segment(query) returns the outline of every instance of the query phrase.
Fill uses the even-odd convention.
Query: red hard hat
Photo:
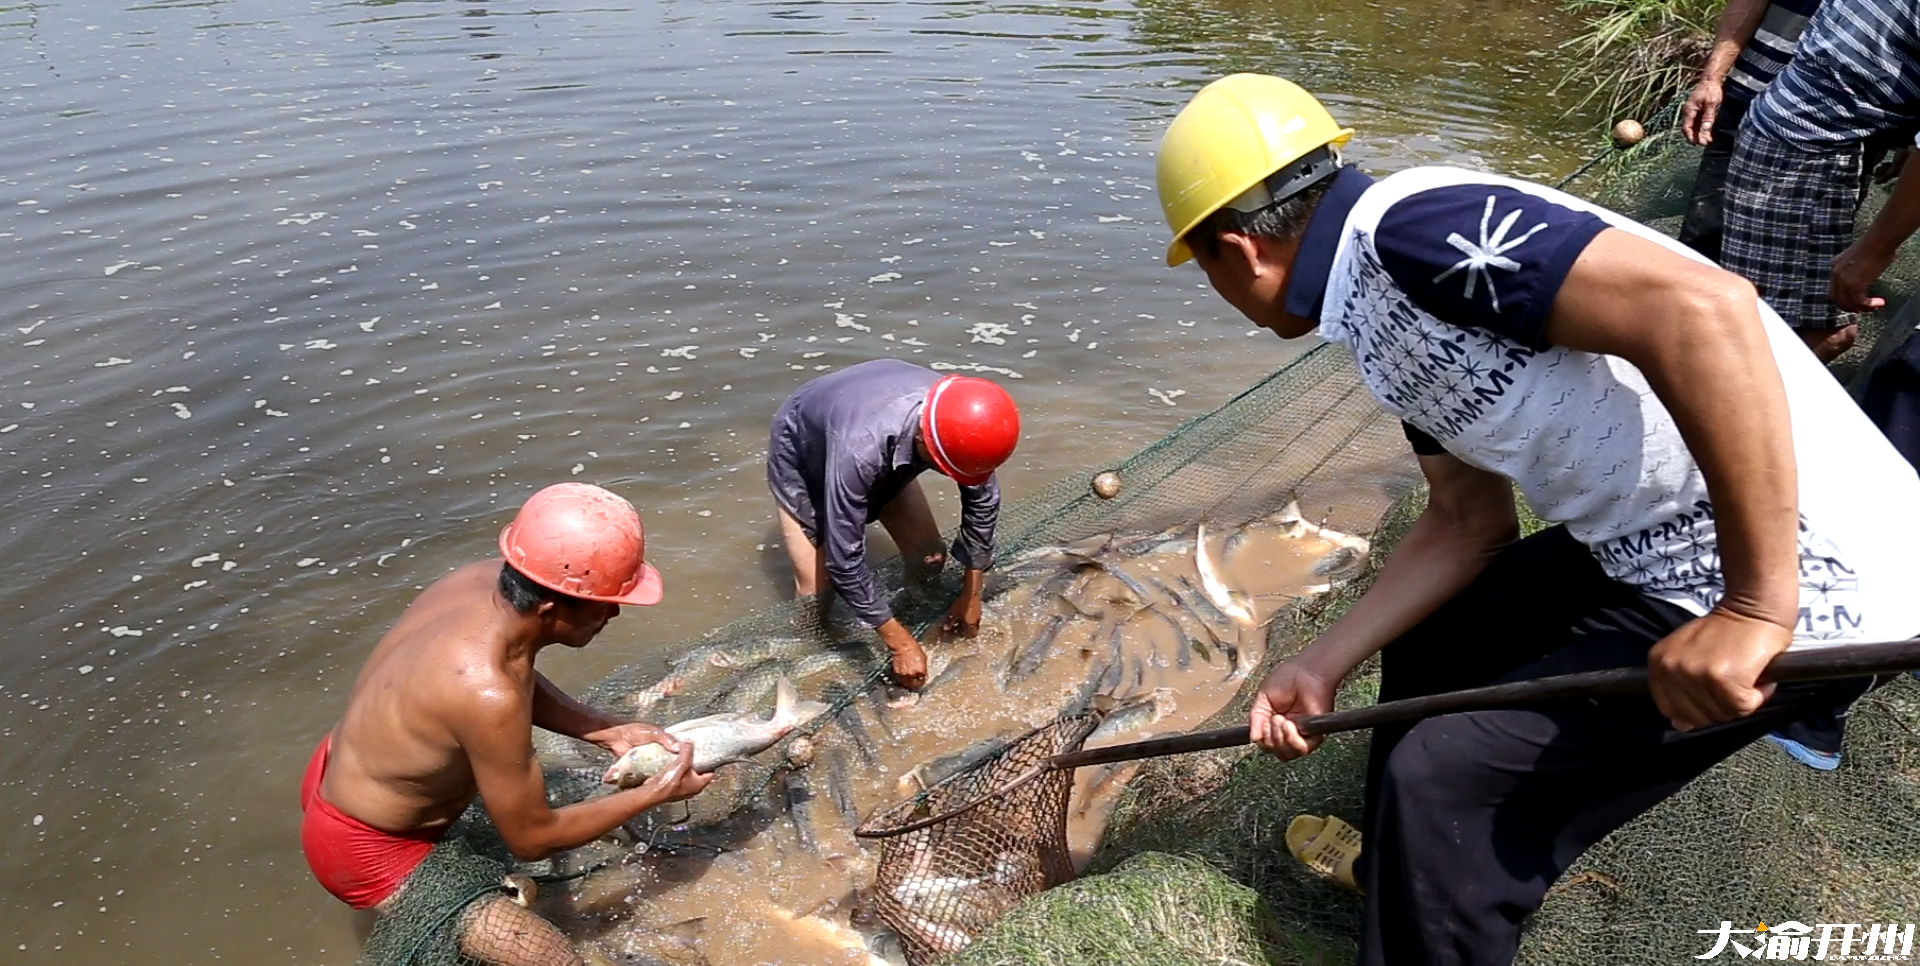
[[[509,564],[535,583],[561,593],[590,600],[627,605],[651,606],[662,598],[662,581],[656,569],[644,562],[645,535],[637,510],[625,499],[596,485],[569,482],[548,486],[532,496],[500,534],[499,549]]]
[[[1012,399],[1000,386],[986,379],[954,375],[941,378],[928,390],[921,414],[921,434],[936,469],[968,487],[984,483],[1013,452],[1019,440],[1019,415]]]

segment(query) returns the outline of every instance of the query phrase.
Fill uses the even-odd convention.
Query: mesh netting
[[[876,814],[865,823],[860,834],[883,840],[873,893],[879,917],[899,935],[911,966],[960,951],[1020,900],[1072,879],[1074,871],[1066,839],[1067,802],[1073,787],[1072,772],[1044,769],[1051,756],[1077,750],[1099,723],[1099,714],[1088,713],[1064,717],[1013,742],[979,765],[941,781],[917,796]]]
[[[1764,743],[1743,752],[1595,848],[1558,884],[1531,925],[1520,959],[1528,963],[1624,964],[1698,953],[1696,931],[1729,919],[1863,922],[1920,916],[1920,759],[1920,687],[1905,681],[1863,700],[1849,724],[1844,767],[1836,774],[1815,774]],[[1352,533],[1372,533],[1385,514],[1402,526],[1419,505],[1406,501],[1418,477],[1396,422],[1373,405],[1344,352],[1323,345],[1115,467],[1096,467],[1001,509],[1000,559],[1105,536],[1154,534],[1204,521],[1249,521],[1295,498],[1307,518]],[[848,613],[799,600],[748,616],[651,660],[625,667],[585,692],[582,699],[623,716],[663,724],[718,712],[762,712],[782,677],[828,709],[749,764],[724,768],[708,793],[628,823],[629,844],[597,858],[590,848],[539,875],[573,875],[632,850],[725,852],[761,836],[793,806],[795,776],[823,793],[811,819],[853,829],[860,811],[845,779],[872,772],[891,746],[882,648]],[[1279,840],[1289,817],[1305,812],[1357,819],[1365,736],[1344,736],[1298,764],[1233,753],[1197,754],[1141,767],[1093,870],[1150,849],[1198,857],[1266,899],[1257,943],[1275,963],[1351,962],[1358,904],[1300,871]],[[1008,864],[1007,854],[1046,855],[1051,844],[1018,847],[987,835],[1054,835],[1052,821],[1023,830],[983,807],[973,843],[932,828],[900,835],[887,847],[868,898],[917,963],[946,952],[1005,910],[999,898],[1065,880],[1072,869],[1058,861]],[[1632,150],[1611,153],[1573,179],[1570,189],[1671,233],[1683,212],[1699,151],[1680,138],[1668,113],[1649,122],[1650,136]],[[485,903],[511,903],[500,880],[509,865],[470,865],[452,850],[422,869],[421,912],[368,946],[369,964],[460,962],[458,925]],[[597,748],[542,733],[537,740],[552,783],[589,794],[609,758]],[[1347,593],[1288,611],[1274,626],[1265,661],[1280,660],[1336,614]],[[989,936],[952,959],[965,964],[982,949],[996,950],[990,962],[1087,961],[1088,936],[1061,943],[998,943]],[[895,612],[920,633],[939,617],[958,584],[952,569],[930,585],[896,592]],[[1013,751],[932,788],[952,802],[975,783],[993,784]],[[1920,260],[1911,254],[1895,264],[1882,286],[1896,306],[1920,276]],[[1017,928],[1040,931],[1085,917],[1043,915],[1048,892],[1029,898]],[[1027,740],[1049,754],[1079,742],[1062,723]],[[1342,690],[1343,704],[1371,702],[1376,682],[1364,668]],[[1210,725],[1242,721],[1257,670]],[[1118,496],[1101,500],[1087,484],[1103,468],[1119,474]],[[1144,915],[1112,927],[1116,947],[1155,919]],[[813,766],[796,773],[788,752],[804,734]],[[1187,902],[1179,914],[1243,908],[1245,904]],[[930,858],[960,848],[942,861],[943,883],[927,884]],[[880,566],[882,586],[900,586],[898,563]],[[1886,195],[1876,187],[1861,216],[1863,226]],[[1016,577],[991,584],[990,595],[1018,590]],[[532,908],[551,911],[547,895],[575,888],[555,885]],[[1185,886],[1175,880],[1154,887],[1176,898]],[[933,650],[930,677],[939,679],[942,655]],[[645,919],[644,902],[626,914]]]
[[[540,881],[554,876],[512,872],[513,862],[483,816],[474,812],[461,820],[412,873],[375,922],[360,960],[363,965],[406,963],[425,966],[570,966],[579,962],[578,954],[557,927],[528,908],[537,896]]]

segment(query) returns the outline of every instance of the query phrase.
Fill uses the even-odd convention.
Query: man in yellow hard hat
[[[1361,835],[1336,820],[1311,820],[1291,846],[1337,871],[1344,861],[1367,895],[1361,963],[1509,963],[1522,921],[1580,852],[1735,751],[1787,721],[1847,704],[1868,682],[1761,687],[1761,669],[1788,647],[1906,637],[1920,631],[1910,548],[1920,541],[1920,516],[1875,509],[1916,505],[1920,480],[1748,283],[1629,219],[1543,186],[1455,168],[1417,167],[1377,181],[1341,162],[1350,135],[1311,94],[1280,78],[1235,74],[1204,87],[1171,123],[1158,152],[1158,192],[1173,234],[1168,264],[1196,260],[1217,292],[1256,324],[1288,339],[1316,332],[1350,349],[1361,380],[1384,409],[1400,419],[1431,490],[1430,502],[1362,600],[1320,638],[1267,675],[1249,718],[1254,741],[1285,759],[1314,750],[1292,719],[1331,709],[1337,684],[1374,653],[1382,656],[1382,701],[1584,669],[1647,665],[1652,695],[1450,716],[1374,733]],[[1518,540],[1513,485],[1553,528]]]

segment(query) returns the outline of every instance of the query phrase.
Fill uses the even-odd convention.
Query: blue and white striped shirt
[[[1908,128],[1920,119],[1920,0],[1825,0],[1803,31],[1794,59],[1755,103],[1747,122],[1756,126],[1758,132],[1779,141],[1810,147],[1854,142],[1884,131]]]
[[[1800,36],[1809,20],[1820,5],[1820,0],[1773,0],[1749,42],[1745,45],[1725,81],[1723,88],[1726,98],[1749,103],[1764,90],[1792,59]]]

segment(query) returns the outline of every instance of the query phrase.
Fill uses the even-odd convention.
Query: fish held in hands
[[[711,715],[668,726],[665,730],[679,740],[694,744],[693,770],[704,775],[726,764],[745,761],[772,746],[793,731],[828,710],[823,703],[800,700],[792,682],[782,677],[776,687],[775,707],[770,717],[759,721],[747,712],[734,712]],[[636,787],[671,764],[676,757],[658,744],[645,744],[628,750],[608,769],[602,780],[624,789]]]

